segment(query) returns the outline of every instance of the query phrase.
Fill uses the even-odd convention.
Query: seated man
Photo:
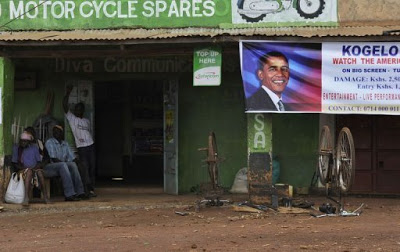
[[[44,154],[46,150],[45,150],[43,142],[38,138],[36,137],[36,133],[34,128],[31,126],[28,127],[23,130],[33,136],[32,144],[37,146],[39,150],[40,156],[41,154],[42,160],[44,165],[46,164],[45,162],[49,160],[47,160],[43,160],[44,157],[46,159],[46,156],[49,156]]]
[[[13,146],[12,161],[15,168],[20,172],[25,172],[25,195],[24,200],[22,204],[26,206],[29,204],[29,199],[28,195],[31,189],[32,189],[31,184],[32,178],[37,176],[39,183],[41,191],[42,191],[45,203],[49,203],[47,196],[44,180],[43,172],[42,167],[41,158],[38,147],[30,143],[34,138],[27,132],[23,132],[20,137],[19,144]]]
[[[81,199],[87,199],[88,197],[84,194],[84,190],[78,168],[74,161],[75,157],[72,152],[67,142],[63,140],[63,129],[61,125],[57,125],[53,127],[53,138],[51,138],[46,141],[45,146],[50,158],[50,163],[44,166],[45,176],[48,177],[60,176],[63,184],[65,199],[67,201],[77,201]]]

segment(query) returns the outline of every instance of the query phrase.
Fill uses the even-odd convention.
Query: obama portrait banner
[[[246,113],[323,113],[346,114],[400,114],[400,43],[348,42],[306,43],[266,41],[240,41],[240,54],[241,72],[245,97]]]

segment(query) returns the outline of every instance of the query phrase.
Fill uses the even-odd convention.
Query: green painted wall
[[[240,73],[236,72],[234,73],[222,73],[222,85],[218,87],[192,87],[192,75],[187,75],[180,80],[179,97],[179,193],[188,192],[193,187],[205,182],[209,181],[206,163],[201,160],[205,160],[205,152],[198,151],[198,148],[207,147],[207,141],[209,132],[214,131],[216,135],[218,151],[220,156],[223,160],[219,165],[221,181],[223,187],[230,188],[233,183],[236,172],[240,169],[247,166],[247,131],[246,116],[244,112],[244,97]]]
[[[11,132],[12,116],[10,112],[13,108],[14,102],[14,66],[10,60],[5,58],[0,58],[0,87],[2,88],[1,99],[2,111],[1,109],[2,117],[2,123],[0,126],[0,142],[1,140],[0,149],[0,155],[11,155],[12,151],[12,141]]]
[[[54,104],[51,113],[53,117],[63,123],[64,121],[64,115],[62,107],[62,101],[64,94],[64,88],[65,78],[64,75],[47,73],[45,68],[41,69],[36,69],[37,79],[36,78],[37,88],[30,90],[15,90],[15,103],[13,116],[18,121],[20,117],[21,125],[31,125],[44,112],[46,104],[47,96],[50,92],[54,92]]]
[[[13,120],[20,118],[21,124],[23,125],[27,124],[29,126],[44,112],[46,104],[47,96],[50,92],[54,92],[54,101],[53,108],[51,112],[52,116],[63,123],[64,121],[64,115],[62,107],[62,101],[64,93],[64,84],[66,79],[74,78],[73,74],[54,73],[54,60],[50,59],[33,59],[29,60],[25,59],[17,59],[19,60],[14,60],[16,76],[22,72],[30,72],[35,73],[36,79],[35,77],[36,84],[34,88],[30,89],[18,89],[16,86],[15,95],[15,99],[13,115]]]
[[[319,114],[273,114],[273,154],[278,156],[278,159],[280,163],[280,175],[279,182],[293,185],[295,187],[305,187],[310,185],[312,177],[317,165],[317,157],[319,126]]]

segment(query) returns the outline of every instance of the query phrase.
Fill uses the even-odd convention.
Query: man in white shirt
[[[86,118],[83,117],[85,108],[83,103],[76,104],[74,110],[73,114],[69,109],[68,102],[69,96],[72,90],[72,86],[68,86],[67,89],[66,95],[63,100],[63,104],[64,112],[74,136],[75,142],[78,152],[79,158],[81,162],[87,170],[86,174],[90,174],[87,176],[82,176],[82,179],[86,187],[90,197],[95,197],[97,196],[94,191],[95,179],[95,152],[94,141],[91,132],[91,128],[90,121]]]
[[[246,100],[246,109],[254,111],[285,111],[290,109],[284,105],[282,99],[282,95],[289,81],[290,72],[288,60],[283,53],[272,51],[259,58],[260,64],[259,68],[257,71],[257,76],[261,83],[261,88]]]

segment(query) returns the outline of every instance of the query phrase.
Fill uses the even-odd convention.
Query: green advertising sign
[[[166,28],[189,27],[216,27],[223,28],[283,26],[337,25],[337,0],[240,0],[30,0],[10,0],[8,1],[0,1],[0,30],[59,30],[82,29],[131,28]]]
[[[249,114],[247,118],[248,122],[248,146],[249,152],[254,153],[264,153],[272,151],[272,118],[271,114],[264,114],[258,113],[260,114]]]
[[[193,86],[219,86],[221,82],[221,70],[222,56],[220,47],[215,46],[215,47],[204,48],[200,49],[195,49],[193,59]]]

